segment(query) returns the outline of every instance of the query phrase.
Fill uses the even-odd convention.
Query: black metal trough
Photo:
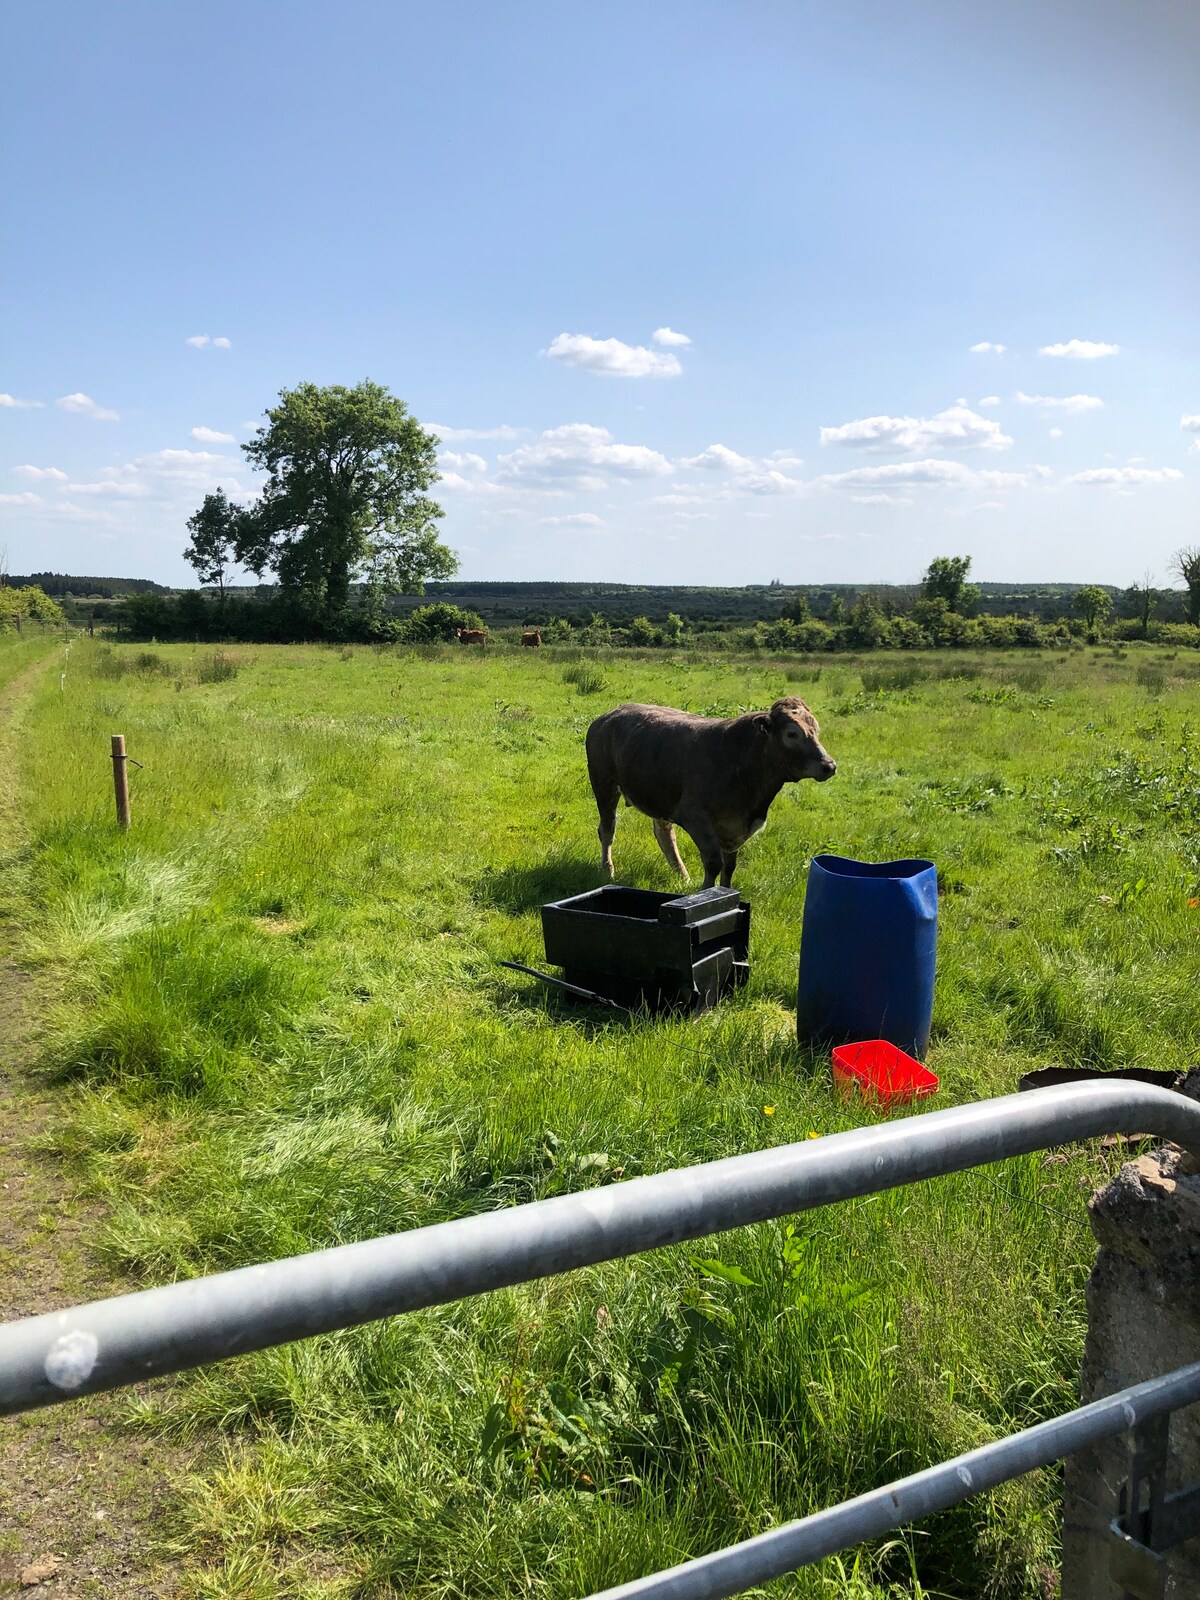
[[[712,1008],[726,991],[746,983],[749,971],[750,908],[734,889],[715,887],[682,896],[612,885],[543,906],[542,921],[547,961],[562,968],[565,982],[625,1007],[700,1012]]]

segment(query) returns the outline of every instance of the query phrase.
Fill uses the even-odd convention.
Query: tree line
[[[458,569],[458,557],[437,536],[442,509],[429,493],[437,480],[437,439],[385,388],[367,379],[353,388],[306,383],[282,392],[254,437],[240,447],[249,464],[264,474],[264,488],[252,505],[237,505],[218,487],[189,519],[186,557],[212,598],[197,593],[132,595],[121,608],[123,624],[136,637],[406,640],[417,643],[453,638],[458,628],[479,626],[477,612],[445,600],[417,607],[398,605],[396,597],[421,595],[427,582],[448,580]],[[634,614],[615,626],[603,607],[583,614],[523,616],[549,639],[648,647],[677,644],[702,633],[707,642],[810,650],[979,644],[1017,647],[1099,635],[1116,611],[1137,620],[1143,638],[1172,626],[1148,577],[1115,600],[1109,588],[1087,584],[1073,590],[1068,611],[1049,616],[1044,601],[1040,617],[987,614],[980,586],[970,582],[971,557],[943,556],[931,562],[908,604],[891,595],[860,591],[849,605],[835,588],[819,610],[801,593],[769,613],[773,584],[760,591],[763,613],[746,628],[712,615],[689,619],[672,611],[662,623]],[[1177,552],[1172,570],[1184,582],[1186,627],[1200,626],[1200,547]],[[255,593],[229,592],[228,576],[240,566],[269,581]]]

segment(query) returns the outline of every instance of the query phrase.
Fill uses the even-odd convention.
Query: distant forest
[[[638,616],[663,624],[674,613],[700,629],[774,619],[795,599],[805,599],[814,617],[825,618],[838,600],[847,611],[863,596],[869,596],[881,610],[909,611],[920,593],[920,585],[850,584],[803,585],[778,582],[737,587],[637,585],[597,582],[455,580],[427,583],[424,594],[391,596],[387,609],[399,617],[438,600],[472,612],[491,627],[541,626],[560,616],[581,627],[598,615],[615,626],[625,626]],[[90,601],[118,601],[134,594],[178,595],[188,590],[138,578],[84,576],[44,572],[8,577],[14,587],[34,585],[63,602],[76,621],[87,617]],[[1070,612],[1081,583],[1024,584],[980,582],[979,614],[1029,616],[1048,621]],[[1161,621],[1184,620],[1184,591],[1158,590],[1155,615]],[[1137,615],[1140,602],[1134,592],[1101,585],[1112,596],[1114,616]],[[273,585],[230,586],[229,597],[267,599],[277,592]]]
[[[46,572],[24,575],[11,574],[7,576],[7,583],[15,588],[33,586],[41,589],[44,594],[57,598],[114,600],[136,593],[157,593],[166,595],[176,591],[147,579],[85,576]]]

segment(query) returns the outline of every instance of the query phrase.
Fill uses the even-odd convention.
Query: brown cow
[[[612,848],[619,798],[652,818],[655,837],[668,863],[687,880],[675,837],[675,826],[682,827],[696,843],[705,869],[704,887],[731,883],[740,848],[765,825],[769,807],[785,783],[811,778],[822,783],[834,775],[837,765],[820,744],[817,720],[801,699],[790,696],[776,701],[770,709],[725,719],[708,718],[669,708],[625,704],[593,720],[585,737],[589,775],[599,810],[603,868],[613,877]]]
[[[487,645],[487,629],[471,629],[459,628],[456,633],[460,643],[466,645],[478,644]]]
[[[542,643],[542,637],[540,631],[534,630],[527,630],[522,632],[521,643],[523,647],[541,647]]]

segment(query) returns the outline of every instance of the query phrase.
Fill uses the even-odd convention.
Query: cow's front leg
[[[736,867],[738,854],[737,849],[729,850],[722,847],[721,856],[721,883],[727,887],[731,887],[733,875]]]
[[[701,857],[705,875],[702,887],[706,889],[715,886],[723,868],[723,852],[715,828],[705,820],[686,821],[681,818],[677,821],[693,840]]]

